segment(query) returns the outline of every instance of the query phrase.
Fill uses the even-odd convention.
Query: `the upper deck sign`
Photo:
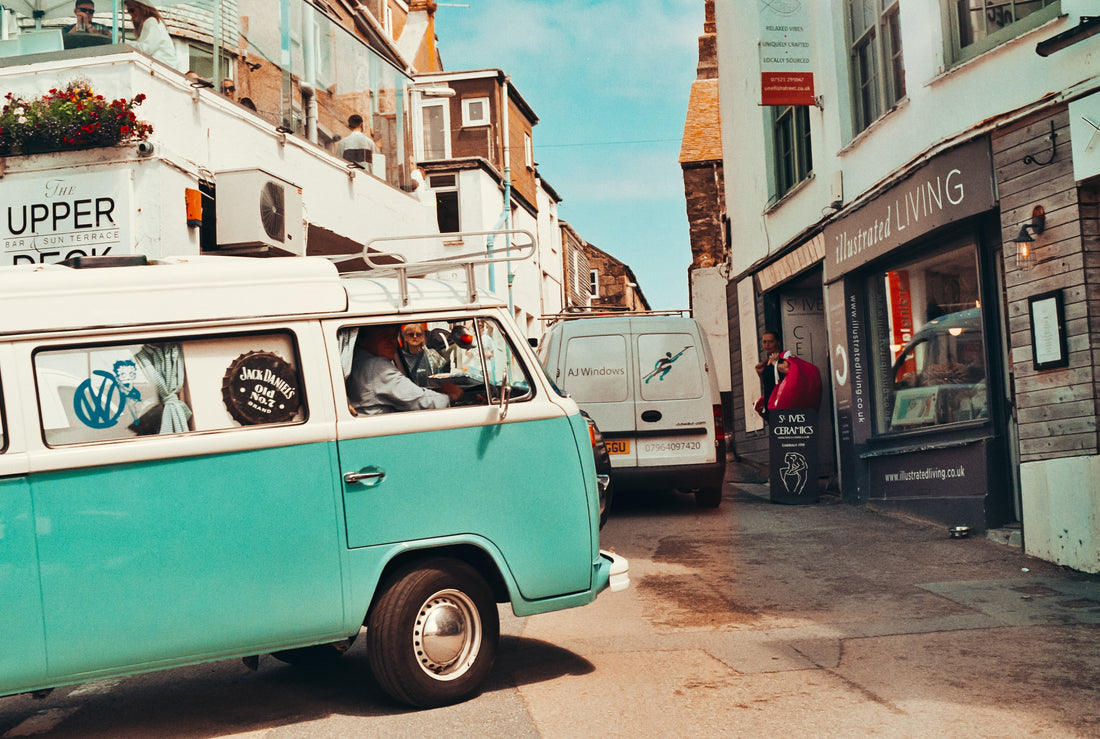
[[[74,257],[129,252],[131,212],[131,173],[127,170],[80,173],[57,172],[21,182],[0,207],[0,265],[51,263]]]

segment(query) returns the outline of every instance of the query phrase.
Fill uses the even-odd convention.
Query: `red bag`
[[[820,373],[815,365],[799,358],[786,351],[782,356],[789,366],[786,374],[773,390],[767,404],[768,409],[791,409],[806,408],[819,410],[822,392]]]

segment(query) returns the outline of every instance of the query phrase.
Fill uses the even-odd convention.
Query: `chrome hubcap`
[[[453,680],[467,672],[477,656],[482,636],[480,619],[475,604],[461,591],[447,589],[434,594],[421,606],[413,631],[413,645],[419,665],[428,674],[439,680]]]

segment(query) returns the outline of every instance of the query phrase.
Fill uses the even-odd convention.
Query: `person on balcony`
[[[347,124],[351,132],[337,143],[337,154],[348,161],[369,165],[368,170],[372,163],[373,155],[377,148],[375,142],[363,131],[364,119],[358,114],[352,114],[348,119]]]
[[[95,12],[95,8],[93,0],[76,0],[74,11],[76,19],[76,23],[64,30],[65,34],[76,33],[86,33],[109,36],[111,33],[111,29],[103,25],[93,22],[93,17]]]
[[[179,69],[178,60],[174,44],[157,9],[137,0],[125,0],[125,10],[130,15],[136,36],[133,45],[144,53],[173,68]]]

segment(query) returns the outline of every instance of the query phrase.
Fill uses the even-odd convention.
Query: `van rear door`
[[[713,417],[704,375],[705,358],[696,335],[684,330],[685,324],[681,321],[670,322],[667,326],[651,318],[646,321],[632,321],[636,378],[638,390],[635,396],[636,438],[635,453],[638,467],[696,464],[714,461]]]
[[[629,332],[629,321],[625,319],[613,321],[601,320],[598,324],[601,333],[568,336],[563,347],[562,376],[559,384],[593,419],[604,437],[613,466],[634,466],[637,462],[635,436],[637,429],[637,415],[634,401],[636,377],[631,356],[633,348]]]

